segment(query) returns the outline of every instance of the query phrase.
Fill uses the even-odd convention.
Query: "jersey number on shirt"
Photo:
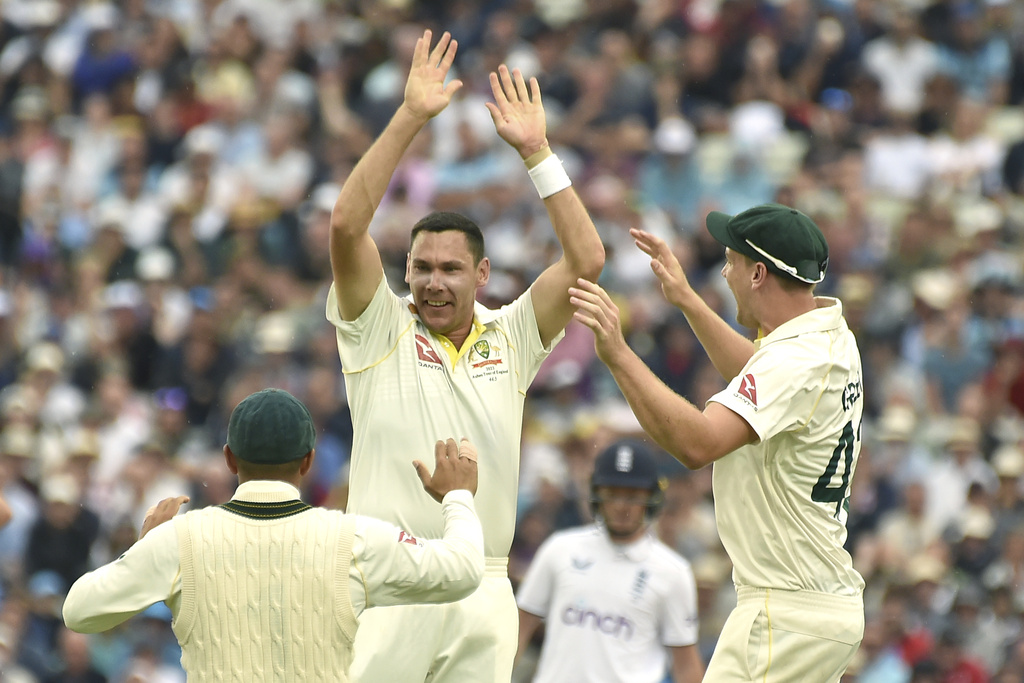
[[[836,503],[835,519],[839,518],[840,511],[845,500],[852,468],[855,440],[859,434],[855,435],[851,420],[844,426],[838,443],[825,470],[812,489],[811,495],[812,501],[826,503]],[[838,487],[829,485],[838,468],[841,455],[844,459],[844,466],[841,483]]]

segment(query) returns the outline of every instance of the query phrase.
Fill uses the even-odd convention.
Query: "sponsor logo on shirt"
[[[741,379],[737,394],[743,398],[755,408],[757,407],[757,396],[755,380],[752,374],[748,373]]]
[[[618,639],[630,640],[634,634],[635,628],[629,619],[624,616],[612,614],[603,614],[597,611],[584,607],[567,606],[563,611],[561,617],[562,622],[568,626],[593,630]]]
[[[443,368],[443,364],[439,356],[433,349],[428,340],[422,335],[416,333],[415,338],[416,348],[420,367],[424,367],[437,366],[438,369]]]
[[[582,558],[572,558],[572,565],[575,570],[580,571],[584,571],[594,564],[593,560]]]
[[[422,547],[423,544],[415,537],[403,530],[400,530],[398,537],[398,542]]]

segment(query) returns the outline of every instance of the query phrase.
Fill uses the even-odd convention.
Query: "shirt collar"
[[[597,530],[614,555],[623,555],[632,562],[641,562],[645,560],[650,556],[654,542],[649,525],[646,531],[640,538],[633,542],[628,544],[624,544],[613,542],[602,524],[599,524]]]
[[[836,329],[844,325],[842,313],[842,305],[839,299],[828,297],[814,297],[818,308],[800,315],[784,323],[759,340],[759,346],[784,339],[795,337],[805,333],[820,332]]]
[[[231,499],[252,502],[282,502],[300,499],[300,491],[294,486],[283,481],[263,480],[251,480],[239,485]]]

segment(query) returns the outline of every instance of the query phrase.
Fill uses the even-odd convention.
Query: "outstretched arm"
[[[717,402],[710,402],[703,412],[663,383],[627,345],[622,334],[618,309],[601,286],[581,279],[577,286],[569,290],[572,303],[577,309],[574,317],[594,331],[596,352],[607,366],[642,427],[659,445],[688,468],[699,469],[740,447],[758,440],[755,431],[742,417]]]
[[[330,253],[333,274],[340,314],[344,320],[355,320],[371,301],[383,275],[383,268],[378,250],[368,231],[371,220],[404,153],[416,135],[430,119],[444,109],[462,84],[458,79],[444,84],[457,50],[457,43],[446,31],[434,48],[430,49],[431,33],[428,29],[417,42],[403,102],[383,132],[356,165],[341,189],[331,216]]]
[[[691,287],[679,262],[666,242],[652,234],[638,229],[631,229],[630,233],[638,247],[651,257],[651,268],[660,281],[664,295],[669,302],[681,310],[718,372],[728,381],[735,377],[754,354],[754,344],[731,327],[718,315],[705,302]]]
[[[546,345],[566,327],[574,312],[566,290],[580,277],[596,281],[603,267],[605,255],[603,246],[594,224],[575,191],[567,186],[543,199],[563,253],[562,257],[539,276],[533,287],[533,301],[542,343]],[[530,170],[542,163],[560,165],[556,160],[547,160],[552,156],[546,136],[546,123],[539,85],[536,78],[530,78],[529,87],[518,68],[511,72],[502,64],[497,73],[491,73],[490,81],[495,103],[486,103],[498,134],[521,155]]]

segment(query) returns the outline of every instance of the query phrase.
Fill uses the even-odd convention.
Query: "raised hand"
[[[580,278],[577,282],[577,287],[569,288],[570,303],[577,309],[572,317],[591,329],[595,337],[595,347],[598,357],[605,363],[609,365],[617,353],[628,348],[622,333],[619,310],[605,290],[593,282]]]
[[[432,34],[429,29],[417,41],[404,95],[404,106],[416,116],[425,120],[434,117],[448,105],[452,97],[463,85],[461,80],[455,79],[445,85],[445,80],[454,60],[458,44],[447,31],[442,35],[436,46],[431,50],[430,45]]]
[[[538,82],[535,77],[531,77],[528,88],[520,69],[515,69],[510,73],[508,67],[502,63],[497,72],[490,73],[490,83],[495,102],[486,103],[499,136],[515,149],[524,160],[547,146],[546,131],[546,121]]]
[[[148,509],[140,532],[139,539],[143,538],[147,533],[157,526],[173,518],[178,512],[181,506],[190,501],[190,497],[182,495],[163,499],[153,506]]]
[[[451,490],[466,489],[475,495],[478,483],[477,462],[478,458],[476,448],[468,439],[464,438],[457,445],[454,439],[450,438],[445,441],[437,441],[435,445],[435,468],[432,474],[428,472],[426,466],[417,459],[413,464],[426,492],[439,502]]]
[[[659,237],[645,231],[633,228],[629,230],[638,248],[651,257],[651,268],[661,283],[663,293],[667,300],[678,308],[682,308],[686,298],[694,293],[678,260],[667,243]]]

